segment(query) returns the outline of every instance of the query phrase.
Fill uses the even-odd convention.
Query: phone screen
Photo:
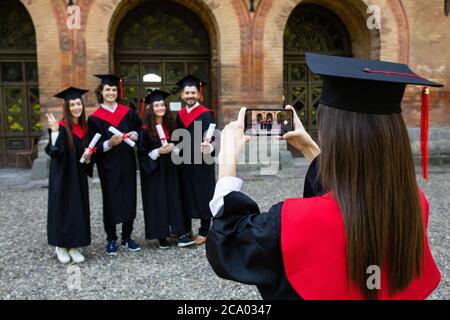
[[[247,109],[245,117],[245,135],[261,135],[272,136],[279,135],[281,136],[290,131],[294,131],[293,118],[293,114],[292,110],[278,109]]]

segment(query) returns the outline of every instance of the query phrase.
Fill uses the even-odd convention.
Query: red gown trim
[[[83,139],[86,133],[86,128],[83,128],[80,124],[74,123],[72,125],[72,133],[76,136],[81,140]],[[59,123],[60,125],[65,127],[67,128],[65,121],[66,120],[61,120]]]
[[[187,128],[202,114],[206,112],[211,112],[214,116],[214,112],[211,110],[202,105],[200,105],[196,107],[189,113],[187,112],[187,108],[185,107],[181,109],[178,113],[180,118],[183,123],[186,129]]]
[[[129,108],[123,105],[119,104],[118,104],[116,109],[113,113],[107,110],[100,106],[97,109],[91,116],[96,117],[111,124],[113,126],[117,128],[117,127],[124,118],[126,115],[130,110]]]

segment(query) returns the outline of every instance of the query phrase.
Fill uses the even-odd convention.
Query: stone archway
[[[352,42],[352,50],[355,57],[406,62],[408,58],[409,36],[408,24],[404,10],[400,0],[389,1],[389,4],[382,0],[370,1],[371,4],[379,5],[382,11],[382,30],[367,30],[366,20],[369,16],[367,9],[369,1],[365,0],[350,0],[343,2],[324,0],[294,0],[273,6],[267,16],[264,33],[264,50],[265,56],[263,69],[271,71],[265,73],[264,86],[264,95],[266,100],[277,101],[281,104],[283,100],[283,35],[289,16],[299,3],[311,3],[321,5],[336,13],[348,28]]]
[[[176,2],[187,7],[198,15],[208,33],[211,44],[211,72],[212,90],[211,95],[215,101],[210,102],[217,108],[219,117],[230,112],[226,102],[233,99],[231,92],[240,91],[240,69],[232,67],[240,58],[240,38],[239,25],[236,17],[228,14],[232,10],[231,3],[227,2],[212,0],[207,1],[173,0]],[[114,68],[114,56],[115,36],[121,20],[129,10],[146,1],[143,0],[132,0],[128,1],[118,0],[96,0],[93,4],[89,14],[86,31],[87,67],[87,74],[92,75],[98,73],[112,72]],[[89,86],[93,88],[97,83],[96,77],[90,76],[87,81]],[[222,88],[222,79],[235,79],[226,88]],[[224,25],[228,32],[223,32]],[[226,48],[225,52],[220,48]]]
[[[172,93],[167,100],[171,111],[177,111],[181,107],[179,89],[176,84],[181,78],[188,74],[192,74],[208,84],[203,90],[203,103],[217,111],[217,101],[212,105],[211,89],[215,89],[217,81],[211,81],[211,48],[209,36],[205,26],[196,13],[184,6],[174,1],[151,0],[142,3],[130,10],[122,19],[115,35],[114,53],[115,73],[125,79],[124,84],[124,93],[125,103],[135,108],[150,89],[159,89]]]
[[[284,59],[283,65],[284,75],[284,103],[294,106],[305,128],[313,137],[317,137],[317,109],[322,87],[322,82],[320,78],[311,73],[306,64],[305,57],[305,52],[311,52],[350,57],[354,55],[353,46],[348,28],[336,13],[326,7],[314,3],[302,2],[294,9],[289,18],[284,33],[283,51]]]

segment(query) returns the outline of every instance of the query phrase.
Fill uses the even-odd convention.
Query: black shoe
[[[115,240],[112,240],[108,242],[106,249],[106,254],[112,256],[113,256],[117,254],[117,244]]]
[[[122,247],[127,248],[131,251],[137,251],[141,250],[141,247],[135,242],[130,238],[131,239],[123,240],[121,242]]]
[[[169,249],[170,247],[170,246],[169,242],[165,239],[160,239],[158,240],[159,242],[159,248],[165,250]]]
[[[197,244],[196,243],[196,242],[192,237],[187,234],[180,236],[178,243],[178,246],[181,247],[186,247]]]

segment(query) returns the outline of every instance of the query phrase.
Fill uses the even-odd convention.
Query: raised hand
[[[46,115],[49,126],[53,133],[54,132],[58,132],[59,130],[59,123],[53,115],[54,114],[48,113]]]

